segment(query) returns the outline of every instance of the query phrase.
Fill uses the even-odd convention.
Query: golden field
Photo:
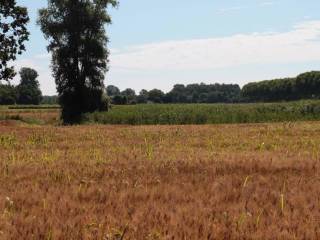
[[[9,121],[1,121],[0,129],[0,239],[42,239],[46,240],[61,239],[92,239],[106,240],[143,239],[148,240],[177,239],[320,239],[320,122],[280,123],[272,124],[177,126],[111,126],[93,125],[68,127],[27,125]]]

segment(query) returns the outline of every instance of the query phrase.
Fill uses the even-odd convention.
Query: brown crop
[[[15,126],[8,124],[0,126],[0,239],[46,239],[98,239],[102,240],[139,239],[271,239],[320,239],[320,154],[320,122],[296,123],[241,125],[167,126],[104,126],[98,125],[67,127],[41,126]]]

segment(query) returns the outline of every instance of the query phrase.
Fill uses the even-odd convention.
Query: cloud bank
[[[228,37],[202,39],[179,41],[171,41],[133,46],[123,49],[119,49],[112,51],[111,60],[111,68],[131,70],[187,70],[204,70],[222,68],[230,68],[241,65],[256,64],[282,64],[295,63],[320,60],[320,21],[310,21],[298,24],[290,31],[281,33],[273,32],[245,34],[241,34]]]

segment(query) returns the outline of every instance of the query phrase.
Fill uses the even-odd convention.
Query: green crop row
[[[97,112],[85,115],[84,121],[105,124],[125,124],[132,125],[175,124],[205,124],[240,123],[280,122],[287,121],[297,121],[320,120],[320,101],[297,101],[299,102],[279,103],[233,104],[167,104],[169,105],[159,104],[131,105],[129,106],[113,106],[109,112]]]

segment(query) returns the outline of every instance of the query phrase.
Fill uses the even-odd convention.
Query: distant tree
[[[17,94],[16,91],[15,87],[9,84],[0,84],[0,105],[11,105],[16,103]]]
[[[32,104],[36,105],[40,104],[40,103],[42,99],[42,95],[41,91],[39,87],[39,83],[37,79],[38,75],[38,73],[34,70],[30,68],[22,68],[19,73],[21,78],[20,84],[17,87],[17,103],[20,104]]]
[[[117,95],[113,97],[112,102],[113,104],[118,105],[124,105],[128,104],[128,100],[127,96]]]
[[[320,98],[320,71],[313,71],[301,74],[295,78],[289,78],[269,80],[251,83],[247,84],[242,88],[241,93],[243,101],[252,102],[268,102],[285,101],[305,99]]]
[[[213,103],[224,102],[221,100],[220,102],[221,96],[220,94],[219,96],[219,92],[213,91],[209,93],[208,93],[206,102],[209,103]]]
[[[163,99],[165,95],[162,91],[157,89],[153,89],[148,92],[148,100],[155,103],[162,103],[163,101]]]
[[[167,92],[166,98],[166,102],[177,103],[182,103],[186,101],[185,90],[185,86],[182,84],[175,84],[173,88],[168,94]]]
[[[199,94],[198,103],[208,103],[208,93],[203,92]]]
[[[128,101],[129,104],[133,104],[136,103],[136,94],[134,90],[130,88],[129,88],[125,89],[125,90],[121,92],[121,95],[126,97]]]
[[[310,71],[312,72],[308,72],[298,75],[294,84],[295,89],[294,89],[296,94],[298,89],[299,92],[300,98],[315,98],[315,97],[319,98],[320,96],[320,72],[318,71]]]
[[[55,105],[58,104],[58,96],[43,96],[42,99],[41,104],[51,105]]]
[[[135,90],[131,89],[132,88],[128,88],[126,89],[120,93],[125,96],[129,96],[133,97],[136,96]]]
[[[179,84],[175,85],[172,90],[163,97],[163,102],[180,103],[226,103],[237,102],[240,100],[240,96],[241,90],[239,86],[234,84],[206,84],[202,83],[200,84],[190,84],[186,86]]]
[[[137,97],[137,103],[144,104],[142,103],[147,103],[148,101],[149,94],[147,90],[143,89],[142,89]]]
[[[48,7],[40,10],[38,22],[44,34],[45,38],[49,40],[48,50],[52,53],[52,67],[59,95],[59,99],[62,109],[62,118],[66,124],[70,124],[79,122],[83,113],[97,111],[107,110],[108,106],[108,99],[105,92],[104,82],[105,74],[108,69],[107,65],[109,52],[107,48],[108,39],[106,35],[105,24],[111,24],[111,19],[106,9],[110,5],[115,7],[117,4],[117,0],[48,0]]]
[[[24,42],[28,40],[29,33],[27,30],[26,26],[29,20],[27,9],[23,7],[17,6],[16,1],[14,0],[1,0],[0,7],[0,71],[0,81],[4,80],[8,81],[14,77],[15,75],[14,67],[7,66],[9,62],[16,60],[16,56],[20,54],[25,51],[25,47]]]
[[[111,97],[113,96],[120,95],[120,91],[119,88],[113,85],[109,85],[108,87],[107,85],[106,92],[107,90],[107,95]]]

